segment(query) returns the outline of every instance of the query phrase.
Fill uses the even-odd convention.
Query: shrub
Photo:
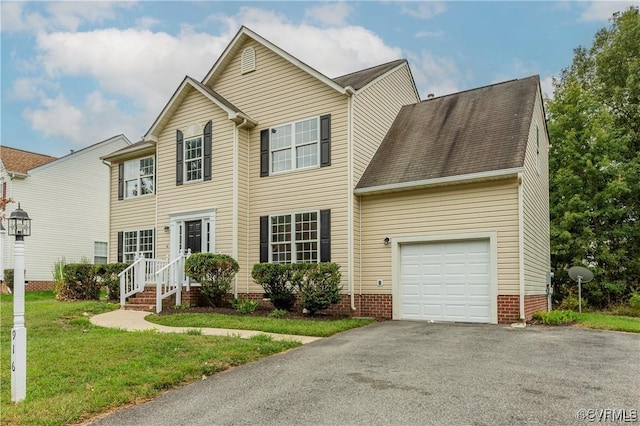
[[[571,324],[576,322],[579,316],[574,312],[570,310],[554,310],[556,311],[545,312],[543,311],[535,312],[532,317],[532,322],[541,324],[550,325],[554,325]]]
[[[326,263],[310,263],[294,264],[292,272],[291,280],[297,287],[301,296],[301,306],[308,311],[312,315],[319,311],[323,310],[340,301],[340,293],[341,289],[340,282],[341,276],[339,270],[339,264],[328,262]]]
[[[629,300],[629,305],[633,311],[640,311],[640,293],[633,293]]]
[[[579,302],[579,297],[571,295],[564,298],[559,305],[559,310],[565,310],[578,311],[580,303]],[[587,302],[583,296],[582,301],[582,306],[583,310],[587,305]]]
[[[255,312],[258,307],[260,306],[260,302],[256,301],[249,300],[245,300],[240,297],[236,298],[230,300],[232,307],[237,311],[242,314],[249,314]]]
[[[191,278],[200,283],[202,292],[208,300],[214,306],[220,306],[224,300],[224,296],[231,290],[231,284],[233,279],[239,268],[238,262],[230,256],[224,254],[202,253],[195,253],[186,258],[185,264],[185,273]]]
[[[118,274],[130,265],[126,263],[111,263],[109,264],[101,264],[95,265],[95,274],[97,275],[100,285],[106,287],[108,300],[113,301],[119,301],[120,295],[120,280]]]
[[[4,272],[4,281],[7,287],[13,292],[14,286],[14,270],[12,269],[5,269]]]
[[[295,303],[295,294],[296,288],[291,282],[291,274],[292,268],[290,264],[281,264],[260,263],[253,265],[252,272],[252,276],[255,282],[263,287],[266,297],[268,297],[276,309],[290,311],[293,307]]]
[[[66,263],[64,257],[54,263],[52,270],[52,276],[54,283],[54,288],[62,288],[64,285],[64,267]]]
[[[63,270],[64,278],[62,285],[56,286],[56,300],[99,300],[100,290],[100,285],[97,278],[94,265],[86,263],[72,263],[64,265]]]
[[[281,318],[287,315],[288,311],[286,310],[278,309],[274,309],[274,310],[270,312],[268,316],[272,318]]]

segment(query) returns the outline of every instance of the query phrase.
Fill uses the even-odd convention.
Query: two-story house
[[[491,322],[513,320],[546,305],[545,286],[549,262],[549,241],[546,161],[548,141],[537,76],[421,102],[407,60],[398,60],[333,79],[324,75],[243,26],[202,81],[186,76],[141,141],[104,157],[111,165],[110,261],[134,261],[138,252],[167,265],[186,251],[222,252],[233,256],[240,265],[233,293],[260,300],[264,291],[251,278],[252,265],[259,262],[337,262],[341,267],[344,292],[339,308],[354,315],[458,321]],[[157,282],[149,272],[147,282]]]
[[[54,263],[63,260],[67,262],[79,262],[85,260],[91,263],[106,263],[108,256],[109,204],[109,169],[99,158],[113,151],[130,145],[130,141],[121,134],[58,158],[5,146],[0,147],[0,182],[2,189],[2,198],[14,202],[7,204],[4,214],[8,217],[20,204],[32,220],[32,235],[25,239],[25,274],[27,290],[53,289],[52,274]],[[4,232],[0,236],[0,273],[13,268],[13,238]]]

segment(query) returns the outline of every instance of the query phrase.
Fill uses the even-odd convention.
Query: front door
[[[185,229],[185,252],[190,249],[192,253],[202,252],[202,220],[195,220],[191,221],[184,221]]]

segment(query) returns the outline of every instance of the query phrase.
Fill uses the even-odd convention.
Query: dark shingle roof
[[[22,150],[5,146],[0,146],[0,157],[7,171],[25,174],[30,170],[55,160],[58,158],[51,156]]]
[[[539,76],[532,76],[427,100],[402,108],[356,187],[358,189],[405,183],[463,175],[523,167],[527,140],[539,83]]]
[[[404,59],[401,59],[369,68],[332,79],[334,82],[344,87],[351,86],[353,89],[358,90],[385,73],[389,71],[403,63],[408,62]]]

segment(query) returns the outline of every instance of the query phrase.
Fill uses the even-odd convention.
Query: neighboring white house
[[[0,182],[3,199],[14,201],[7,204],[4,214],[7,218],[20,205],[32,220],[32,235],[25,238],[27,291],[52,287],[52,267],[56,261],[64,259],[68,262],[78,262],[85,259],[92,263],[107,262],[109,226],[109,167],[104,164],[100,157],[132,144],[124,135],[119,135],[61,157],[57,158],[4,146],[0,147]],[[0,236],[0,275],[4,280],[4,270],[13,268],[13,238],[3,232]],[[6,219],[3,224],[6,229]]]

